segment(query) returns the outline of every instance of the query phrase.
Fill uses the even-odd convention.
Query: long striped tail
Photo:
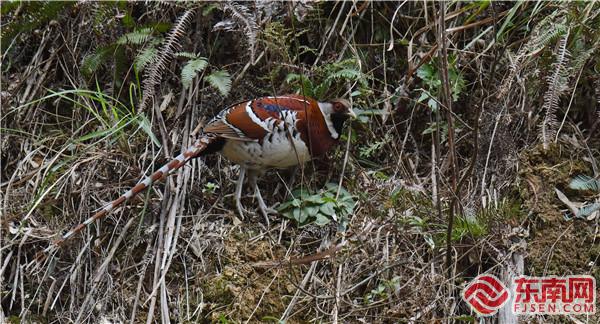
[[[185,164],[189,160],[198,156],[212,143],[216,140],[216,136],[209,134],[205,134],[184,152],[176,157],[151,175],[142,180],[138,184],[115,200],[107,204],[105,207],[83,222],[77,225],[59,239],[54,241],[54,245],[59,246],[72,237],[84,229],[85,227],[108,214],[113,210],[149,187],[155,182],[162,179]],[[53,247],[51,246],[46,249],[48,251]]]

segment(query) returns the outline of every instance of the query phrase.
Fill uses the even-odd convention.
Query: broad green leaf
[[[311,217],[314,217],[318,214],[319,210],[319,206],[310,205],[312,206],[307,206],[303,208],[304,211],[307,215]]]
[[[316,225],[323,226],[329,224],[331,221],[332,220],[328,217],[320,213],[317,213],[316,218],[314,222]]]
[[[329,202],[320,206],[320,212],[328,216],[333,216],[335,213],[335,204],[331,202]]]
[[[303,200],[310,203],[319,204],[323,203],[323,200],[321,196],[317,194],[303,198],[305,199]]]

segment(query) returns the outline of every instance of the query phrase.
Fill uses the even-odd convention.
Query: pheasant
[[[319,102],[312,98],[296,95],[284,95],[275,97],[264,97],[235,104],[223,110],[207,123],[198,139],[185,151],[128,191],[86,220],[69,231],[56,241],[54,245],[60,245],[95,221],[105,216],[114,209],[183,165],[190,159],[218,152],[241,167],[235,190],[235,201],[238,212],[243,215],[241,200],[244,179],[247,174],[262,214],[268,219],[269,208],[265,204],[257,184],[257,177],[269,169],[283,169],[302,164],[314,157],[322,156],[335,145],[339,138],[344,122],[351,117],[357,117],[346,99],[336,99],[326,102]]]

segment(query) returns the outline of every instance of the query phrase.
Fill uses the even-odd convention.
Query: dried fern
[[[533,57],[539,53],[561,36],[565,34],[567,30],[564,16],[558,16],[560,12],[553,12],[552,14],[545,18],[536,25],[528,42],[522,47],[518,51],[511,63],[508,75],[502,82],[497,98],[504,98],[512,86],[514,80],[524,69],[530,61],[529,58]]]
[[[557,47],[556,61],[552,64],[553,72],[547,79],[548,84],[548,88],[544,96],[544,103],[542,109],[545,113],[541,126],[541,139],[544,149],[548,149],[550,142],[554,140],[559,124],[556,118],[556,112],[559,107],[560,96],[568,89],[569,73],[568,65],[570,57],[570,54],[567,48],[567,44],[569,33],[568,31],[560,40]]]
[[[597,102],[597,115],[600,120],[600,79],[599,79],[597,80],[596,81],[596,85],[595,89]]]
[[[170,61],[180,47],[180,40],[183,36],[192,19],[194,14],[192,10],[187,10],[178,20],[174,25],[167,37],[165,43],[153,61],[152,67],[146,72],[145,79],[143,83],[143,95],[140,103],[139,110],[144,111],[150,100],[154,95],[156,86],[161,82],[162,75]]]
[[[245,33],[248,44],[249,45],[251,62],[255,61],[256,46],[257,42],[257,37],[260,31],[257,21],[259,21],[257,15],[244,5],[231,2],[225,2],[223,5],[223,9],[226,13],[230,13],[233,21],[226,20],[215,25],[213,29],[216,30],[231,30],[234,24],[241,26]]]
[[[600,79],[596,80],[596,85],[595,89],[597,102],[599,107],[598,109],[599,117],[600,119]]]

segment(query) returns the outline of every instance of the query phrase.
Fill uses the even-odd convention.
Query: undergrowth
[[[462,286],[480,273],[544,275],[593,274],[599,280],[597,241],[600,74],[600,5],[595,2],[446,2],[445,29],[439,29],[441,2],[53,2],[6,1],[2,3],[1,156],[0,321],[17,322],[290,322],[432,322],[481,320],[459,299]],[[249,216],[243,220],[236,214],[232,196],[239,168],[217,155],[194,160],[166,180],[93,225],[44,260],[37,254],[65,231],[123,193],[189,145],[207,121],[225,107],[245,99],[290,92],[321,99],[346,98],[359,117],[347,125],[335,150],[327,157],[309,162],[296,172],[271,170],[259,181],[266,201],[280,212],[270,217],[270,229],[258,215],[253,197],[243,197]],[[557,319],[540,316],[540,323]],[[597,321],[598,314],[581,320]]]

